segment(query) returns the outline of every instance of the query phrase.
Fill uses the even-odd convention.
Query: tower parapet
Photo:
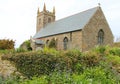
[[[44,4],[43,11],[40,11],[38,7],[37,16],[37,20],[36,33],[40,31],[40,29],[45,27],[47,24],[55,21],[55,7],[53,7],[53,11],[51,12],[47,10],[46,11],[46,6],[44,2]]]

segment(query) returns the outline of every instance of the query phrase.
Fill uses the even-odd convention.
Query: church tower
[[[47,24],[55,21],[55,7],[53,7],[53,11],[51,12],[50,13],[47,9],[46,11],[46,6],[44,2],[43,12],[42,10],[41,13],[38,7],[37,16],[37,20],[36,33],[40,31],[42,27],[43,29]]]

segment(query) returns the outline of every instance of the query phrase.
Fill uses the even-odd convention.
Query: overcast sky
[[[72,15],[88,9],[98,6],[98,3],[102,4],[101,5],[101,7],[104,13],[110,27],[114,35],[114,37],[120,37],[120,0],[0,0],[0,39],[11,39],[16,40],[16,47],[17,47],[24,41],[30,38],[30,36],[34,36],[36,29],[36,20],[37,10],[39,6],[40,10],[43,10],[43,6],[45,2],[46,4],[46,6],[47,10],[52,11],[54,6],[55,6],[56,10],[56,20]]]

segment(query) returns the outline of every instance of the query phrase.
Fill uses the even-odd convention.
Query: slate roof
[[[91,9],[78,13],[79,14],[75,14],[71,16],[64,18],[54,22],[50,23],[43,28],[37,33],[35,35],[33,38],[38,38],[54,35],[64,33],[74,31],[83,29],[84,27],[89,21],[95,13],[99,7],[96,7]]]

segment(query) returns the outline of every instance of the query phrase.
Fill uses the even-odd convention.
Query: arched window
[[[69,49],[68,48],[68,38],[66,36],[63,40],[64,51],[65,50]]]
[[[46,40],[46,44],[48,47],[49,41],[49,40]]]
[[[51,18],[48,18],[48,23],[50,23],[51,22]]]
[[[103,44],[104,40],[104,33],[102,29],[100,29],[98,33],[98,44],[101,44],[99,45]]]

